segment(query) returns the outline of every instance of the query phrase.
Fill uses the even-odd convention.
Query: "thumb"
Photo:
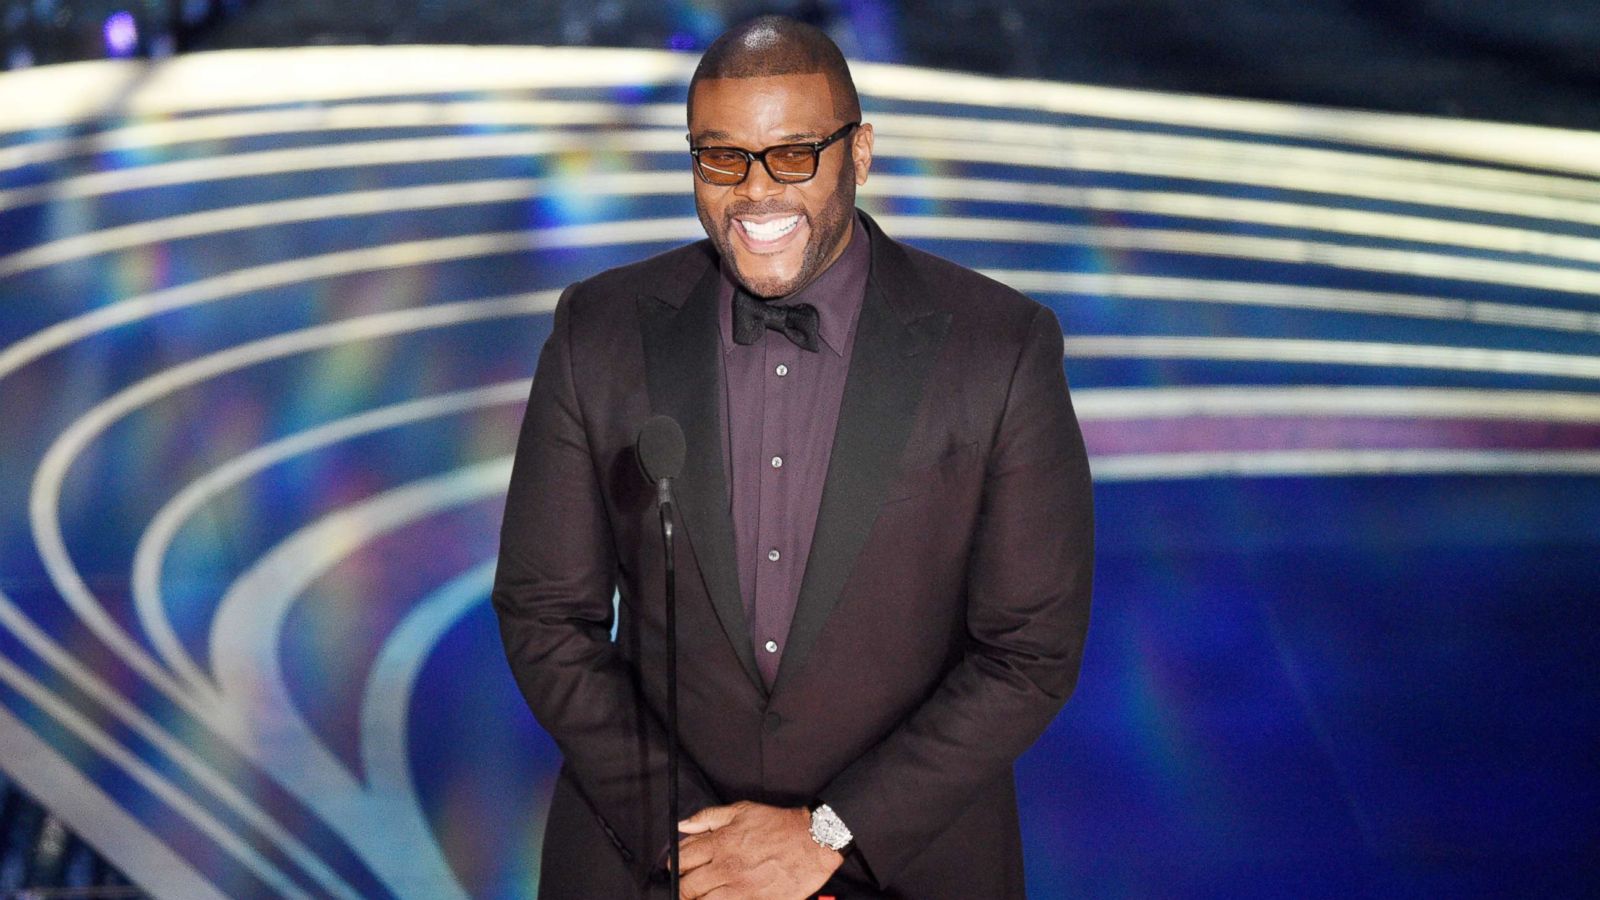
[[[679,832],[687,834],[696,834],[715,830],[728,824],[733,818],[736,811],[733,806],[716,806],[703,809],[686,819],[682,820],[678,823]]]

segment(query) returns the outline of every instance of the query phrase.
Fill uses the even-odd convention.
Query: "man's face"
[[[775,182],[760,162],[753,162],[743,183],[730,186],[711,185],[695,176],[696,211],[708,235],[745,288],[758,297],[784,296],[807,284],[842,252],[852,231],[855,186],[865,182],[871,164],[872,126],[864,125],[821,152],[815,177],[796,185]],[[836,115],[826,75],[812,74],[702,80],[696,85],[690,127],[691,146],[731,146],[755,152],[775,145],[821,141],[846,123]]]

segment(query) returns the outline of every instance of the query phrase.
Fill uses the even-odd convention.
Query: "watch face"
[[[811,835],[817,843],[831,850],[840,851],[850,843],[853,837],[848,828],[831,808],[824,804],[816,808],[811,815]]]

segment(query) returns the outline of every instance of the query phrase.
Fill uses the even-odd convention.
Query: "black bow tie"
[[[819,313],[812,304],[798,304],[787,306],[776,306],[757,300],[741,289],[735,289],[733,301],[733,334],[736,344],[747,345],[755,343],[767,329],[781,332],[798,347],[814,353],[818,350]]]

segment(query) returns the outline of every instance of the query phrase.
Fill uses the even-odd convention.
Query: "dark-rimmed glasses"
[[[814,177],[817,171],[821,151],[843,138],[861,123],[852,121],[820,141],[772,146],[759,151],[749,151],[741,148],[720,146],[691,148],[690,152],[695,161],[695,169],[701,179],[710,185],[731,186],[742,183],[748,175],[752,161],[760,160],[773,181],[784,184],[802,183]]]

